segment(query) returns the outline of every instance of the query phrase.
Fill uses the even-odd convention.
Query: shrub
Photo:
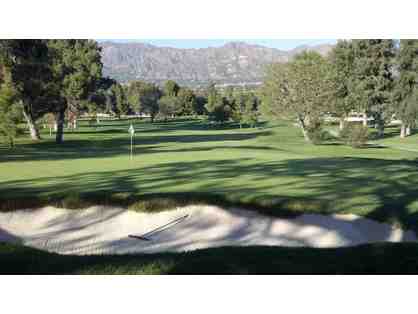
[[[324,130],[322,125],[320,122],[316,122],[311,124],[311,125],[307,127],[308,136],[313,145],[318,145],[333,138],[331,134],[328,131]]]
[[[59,207],[67,209],[80,209],[88,207],[90,204],[81,198],[80,194],[75,192],[70,192],[68,195],[63,198],[58,206]]]
[[[346,124],[346,126],[341,130],[340,135],[340,139],[347,145],[357,148],[363,147],[367,142],[369,136],[369,132],[368,127],[364,126],[361,124]]]
[[[151,199],[139,200],[131,204],[128,208],[130,210],[141,212],[154,213],[163,211],[168,210],[173,210],[179,207],[186,206],[188,202],[179,200],[167,198],[154,198],[156,199]]]

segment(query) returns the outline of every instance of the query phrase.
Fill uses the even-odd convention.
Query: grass
[[[287,122],[267,123],[256,129],[240,129],[235,125],[212,126],[200,120],[183,120],[151,124],[146,121],[134,121],[136,131],[134,160],[129,159],[129,138],[127,130],[131,121],[103,121],[98,128],[88,126],[87,122],[81,121],[79,131],[66,133],[64,145],[56,145],[47,132],[43,132],[43,140],[35,143],[22,136],[17,142],[17,147],[12,150],[0,145],[0,210],[6,211],[48,205],[78,209],[98,204],[123,206],[135,211],[154,212],[191,204],[213,204],[227,207],[241,206],[275,216],[297,215],[301,213],[351,213],[395,224],[418,231],[418,134],[401,140],[397,128],[388,128],[383,139],[374,140],[368,148],[356,149],[342,145],[334,140],[322,145],[306,144],[299,130]],[[418,268],[418,245],[410,243],[365,245],[351,248],[325,249],[271,247],[235,247],[215,248],[185,253],[113,256],[67,256],[49,253],[18,245],[0,243],[1,274],[181,274],[185,273],[208,274],[247,274],[264,273],[317,274],[352,273],[357,274],[416,273]]]
[[[24,137],[18,140],[16,149],[10,151],[4,146],[0,146],[0,209],[5,210],[49,204],[73,208],[84,207],[92,203],[119,204],[140,211],[155,211],[183,204],[202,203],[234,205],[257,209],[271,215],[280,216],[303,213],[352,213],[418,230],[418,189],[417,154],[413,149],[418,149],[417,134],[403,141],[396,136],[397,129],[388,129],[384,139],[374,142],[390,146],[386,148],[374,146],[364,149],[356,149],[342,145],[335,141],[317,146],[305,143],[299,130],[287,122],[264,124],[258,129],[240,129],[235,125],[213,126],[199,120],[182,120],[151,124],[146,121],[136,121],[135,155],[133,161],[129,160],[129,143],[128,128],[131,121],[103,121],[99,128],[91,127],[83,120],[77,132],[67,132],[63,145],[56,145],[47,130],[42,134],[44,139],[36,144]],[[406,146],[409,150],[399,149]]]
[[[207,249],[184,253],[164,253],[160,254],[83,256],[61,255],[46,252],[18,245],[0,243],[0,257],[1,263],[0,274],[418,274],[418,244],[408,243],[394,244],[390,243],[365,245],[355,247],[332,249],[296,248],[276,247],[227,247]]]

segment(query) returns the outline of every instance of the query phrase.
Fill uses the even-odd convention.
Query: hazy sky
[[[126,40],[118,39],[105,39],[114,42],[143,42],[159,46],[166,46],[180,48],[201,48],[221,46],[228,42],[235,41],[241,41],[253,44],[257,44],[284,50],[289,50],[301,45],[314,45],[330,43],[335,43],[336,39],[130,39]],[[102,42],[106,40],[98,40]]]

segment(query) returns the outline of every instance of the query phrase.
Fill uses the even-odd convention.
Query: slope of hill
[[[219,47],[214,47],[195,49],[182,49],[167,47],[159,47],[142,43],[125,43],[101,42],[104,67],[104,74],[122,82],[138,79],[159,83],[169,79],[173,79],[183,85],[195,86],[206,84],[211,81],[221,84],[256,84],[262,81],[265,65],[274,62],[286,62],[295,54],[304,50],[315,50],[322,54],[327,54],[333,45],[323,45],[311,47],[303,46],[287,51],[239,42],[231,42]]]

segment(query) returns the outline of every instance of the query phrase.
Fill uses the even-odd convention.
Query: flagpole
[[[131,151],[130,158],[132,161],[133,157],[133,134],[131,134]]]
[[[132,124],[131,123],[129,130],[129,132],[131,136],[131,142],[130,155],[130,159],[132,162],[133,156],[133,139],[135,132],[135,130]]]

